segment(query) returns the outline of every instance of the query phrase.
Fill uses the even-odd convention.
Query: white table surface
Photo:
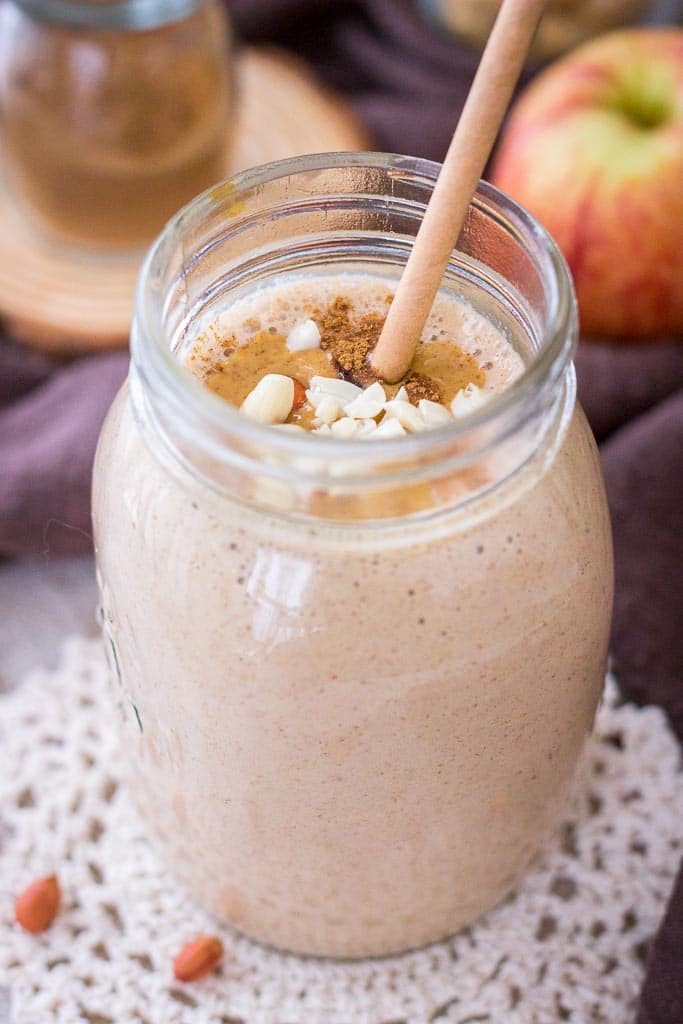
[[[36,667],[50,668],[57,665],[60,646],[65,636],[72,633],[95,635],[97,630],[95,615],[97,594],[93,559],[88,557],[55,560],[41,559],[0,564],[0,692],[8,690],[19,684],[27,672]],[[9,993],[0,988],[0,1024],[11,1024]]]

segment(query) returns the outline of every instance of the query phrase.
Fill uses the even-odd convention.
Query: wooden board
[[[127,343],[138,263],[122,257],[69,253],[48,244],[23,223],[8,195],[0,193],[0,313],[9,332],[36,348],[63,352],[113,347]],[[314,152],[363,149],[368,142],[352,115],[339,100],[319,87],[301,61],[277,51],[262,49],[246,49],[237,64],[239,97],[237,121],[231,130],[234,142],[228,173],[273,160]]]

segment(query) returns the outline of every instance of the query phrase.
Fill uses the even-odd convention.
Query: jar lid
[[[135,31],[151,29],[187,17],[204,4],[207,0],[14,0],[17,6],[34,19],[82,28],[130,30]]]

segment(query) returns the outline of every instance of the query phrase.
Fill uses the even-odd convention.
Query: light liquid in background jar
[[[238,406],[265,373],[283,373],[294,377],[308,387],[311,376],[340,376],[326,351],[319,349],[290,353],[283,342],[291,330],[303,321],[324,314],[341,296],[351,304],[350,322],[369,316],[385,318],[396,283],[373,273],[349,273],[286,276],[255,288],[220,311],[214,310],[205,325],[185,343],[181,356],[192,373],[233,404]],[[453,395],[472,380],[488,397],[501,392],[523,372],[524,361],[503,330],[476,309],[462,296],[443,290],[437,297],[423,332],[414,367],[421,372],[430,372],[429,346],[453,345],[453,360],[441,365],[433,376],[447,405]],[[239,375],[230,373],[232,348],[241,348],[263,334],[270,334],[273,343],[261,345],[259,363],[253,366],[240,365]],[[399,389],[386,386],[388,397]]]
[[[29,218],[51,238],[70,245],[125,251],[147,245],[175,210],[225,175],[233,91],[229,59],[229,31],[222,8],[215,1],[184,17],[149,29],[77,27],[39,18],[12,5],[0,10],[0,35],[6,33],[11,49],[0,57],[7,65],[0,83],[0,127],[4,172]]]

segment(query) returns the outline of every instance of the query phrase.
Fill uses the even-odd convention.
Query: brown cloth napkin
[[[680,339],[668,338],[643,346],[582,342],[577,360],[580,396],[601,447],[614,531],[617,588],[612,644],[615,671],[625,696],[641,703],[657,703],[666,710],[679,736],[683,737],[683,587],[683,349]],[[427,23],[412,0],[232,0],[230,6],[241,37],[256,42],[277,42],[301,53],[325,82],[342,92],[375,136],[376,148],[441,159],[479,57]],[[80,553],[91,548],[89,507],[91,466],[97,435],[107,408],[127,371],[126,353],[89,356],[61,365],[27,351],[7,338],[0,340],[0,557]],[[641,999],[637,1024],[683,1024],[683,878],[679,878],[666,918],[657,937]]]

